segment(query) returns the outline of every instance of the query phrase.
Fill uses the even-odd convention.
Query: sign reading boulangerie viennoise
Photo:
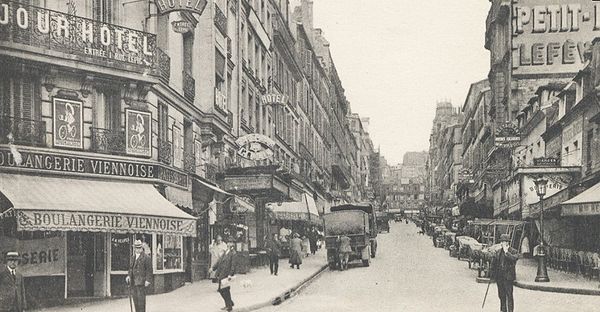
[[[127,137],[126,148],[127,154],[133,155],[146,156],[151,157],[151,113],[129,109],[126,109],[126,139]]]
[[[83,212],[63,211],[19,210],[17,213],[17,230],[22,231],[76,231],[80,230],[100,232],[131,233],[167,233],[188,236],[196,236],[195,219],[186,219],[141,215],[133,215],[115,214],[96,212]]]
[[[53,142],[54,146],[59,147],[82,149],[83,147],[83,132],[82,109],[82,102],[57,98],[53,98],[53,119],[54,129]]]

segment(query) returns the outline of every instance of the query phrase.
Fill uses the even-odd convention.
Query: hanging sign
[[[53,122],[54,128],[53,143],[55,147],[60,147],[82,149],[83,147],[83,137],[82,102],[56,98],[53,98]]]
[[[261,97],[261,101],[263,105],[280,105],[284,106],[286,105],[288,101],[288,97],[286,95],[276,94],[266,94]]]
[[[195,13],[201,15],[208,1],[204,0],[156,0],[155,2],[158,10],[158,14],[161,15],[167,14],[176,11],[186,11],[190,13]]]
[[[260,134],[249,134],[241,137],[236,140],[236,142],[240,147],[237,154],[244,158],[251,160],[262,160],[267,159],[273,156],[273,152],[272,148],[275,146],[275,142],[267,136]]]
[[[126,150],[127,154],[151,157],[151,136],[150,132],[151,128],[151,112],[144,112],[130,109],[126,109]]]
[[[191,32],[194,27],[192,23],[188,21],[181,20],[179,21],[173,21],[172,23],[172,27],[174,32],[183,34],[184,33]]]
[[[501,126],[500,126],[496,132],[495,139],[495,144],[498,145],[517,144],[521,141],[520,131],[518,127],[509,122],[508,122]]]

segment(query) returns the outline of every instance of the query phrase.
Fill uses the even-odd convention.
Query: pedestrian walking
[[[317,242],[318,240],[318,233],[314,227],[313,227],[309,233],[308,236],[309,240],[310,250],[311,254],[315,254],[318,248]]]
[[[310,241],[308,237],[304,235],[303,237],[302,235],[302,240],[303,256],[307,258],[310,253]]]
[[[0,269],[0,311],[7,312],[23,312],[27,307],[24,286],[23,277],[21,273],[17,271],[17,267],[20,257],[17,252],[11,251],[6,254],[6,265]]]
[[[344,235],[338,237],[339,247],[339,258],[341,263],[340,264],[341,270],[346,270],[347,268],[348,263],[350,254],[352,251],[351,244],[351,240],[348,236]]]
[[[294,233],[292,238],[290,242],[290,256],[289,260],[290,266],[292,269],[295,265],[297,269],[299,269],[301,264],[302,264],[302,241],[299,237],[299,233]]]
[[[226,252],[227,248],[227,244],[223,241],[221,236],[217,235],[214,242],[211,245],[209,249],[210,251],[210,265],[211,267],[215,265],[223,254]],[[218,283],[218,278],[217,280],[215,271],[209,270],[209,277],[214,283]]]
[[[134,241],[134,254],[131,259],[128,274],[126,278],[126,282],[133,291],[133,300],[136,312],[145,312],[146,308],[146,288],[151,284],[152,276],[152,265],[150,257],[143,252],[143,243],[139,240]]]
[[[235,266],[235,257],[236,253],[234,248],[235,246],[233,242],[227,242],[227,250],[225,253],[217,262],[211,269],[216,272],[216,276],[219,281],[218,291],[223,299],[226,306],[221,310],[231,311],[233,309],[234,303],[231,296],[231,282],[236,273]]]
[[[281,244],[279,241],[278,235],[275,232],[272,236],[272,239],[267,242],[267,250],[269,258],[269,266],[271,275],[278,275],[279,261],[280,256],[281,258]]]
[[[495,278],[498,290],[498,295],[500,300],[502,312],[514,312],[513,287],[513,283],[516,277],[515,265],[520,253],[509,245],[510,239],[510,235],[506,234],[502,234],[500,238],[501,246],[502,248],[497,251],[494,257],[493,262],[495,274]]]

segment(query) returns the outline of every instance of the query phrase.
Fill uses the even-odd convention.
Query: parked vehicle
[[[370,204],[357,204],[353,205],[347,205],[335,206],[331,208],[331,212],[323,216],[325,240],[325,245],[327,249],[327,255],[329,267],[334,269],[339,267],[339,245],[338,238],[344,235],[350,238],[352,250],[349,261],[357,260],[361,260],[364,266],[370,266],[370,258],[375,256],[377,245],[376,237],[377,233],[376,217]]]
[[[390,230],[389,221],[390,221],[387,213],[383,212],[377,212],[376,215],[376,219],[377,223],[378,233],[384,232],[385,230],[388,234]]]

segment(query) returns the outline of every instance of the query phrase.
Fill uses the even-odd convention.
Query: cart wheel
[[[328,265],[330,270],[335,270],[336,268],[335,264],[333,263],[329,263]]]
[[[362,260],[363,266],[368,267],[370,266],[370,259],[366,259],[368,260]]]

